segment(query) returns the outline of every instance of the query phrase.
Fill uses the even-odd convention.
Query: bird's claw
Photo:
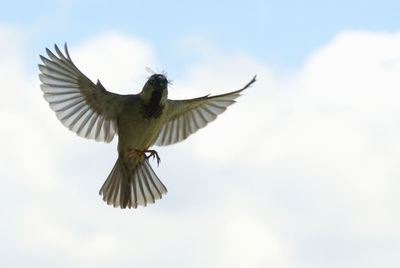
[[[129,152],[130,155],[135,153],[136,157],[144,156],[145,158],[146,159],[150,159],[148,158],[153,157],[153,159],[157,159],[157,165],[159,165],[161,160],[157,152],[158,151],[152,150],[144,150],[134,149]],[[147,154],[148,152],[148,156]]]

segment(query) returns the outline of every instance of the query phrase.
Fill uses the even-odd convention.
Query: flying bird
[[[163,146],[178,143],[205,126],[223,112],[239,97],[241,92],[255,82],[256,76],[241,89],[224,94],[212,96],[208,95],[198,98],[182,100],[174,100],[168,99],[168,87],[169,81],[165,75],[156,73],[150,76],[139,94],[121,95],[107,91],[98,79],[96,85],[80,71],[72,61],[65,43],[65,54],[55,44],[55,53],[46,48],[48,58],[40,55],[43,64],[39,64],[41,87],[45,99],[63,125],[80,136],[98,141],[111,142],[114,136],[118,134],[118,158],[113,168],[99,192],[107,204],[122,208],[136,208],[140,205],[145,206],[149,203],[153,203],[167,193],[167,189],[152,169],[149,163],[149,157],[160,159],[157,152],[149,149],[152,145]]]

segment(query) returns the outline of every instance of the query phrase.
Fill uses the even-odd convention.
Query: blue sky
[[[2,212],[0,258],[0,267],[133,267],[352,267],[398,267],[400,246],[400,169],[400,109],[398,104],[400,83],[400,22],[398,18],[399,1],[229,1],[210,2],[81,1],[58,1],[10,1],[2,3],[0,11],[0,67],[3,95],[0,110],[0,123],[6,128],[0,135],[3,153],[0,157],[3,166],[0,170],[0,208]],[[182,143],[157,149],[162,159],[160,167],[151,164],[168,189],[166,197],[145,208],[124,211],[106,206],[97,193],[116,160],[116,139],[110,145],[81,139],[63,127],[42,97],[37,76],[38,54],[45,54],[45,48],[68,42],[71,56],[80,70],[93,80],[99,78],[109,91],[127,93],[139,92],[148,75],[144,67],[166,71],[173,82],[169,90],[170,98],[184,98],[239,89],[256,73],[259,79],[239,100],[214,122]]]
[[[27,39],[32,45],[27,53],[32,54],[46,45],[48,46],[55,42],[62,43],[66,41],[70,43],[110,30],[134,35],[149,42],[153,45],[162,64],[170,66],[176,71],[197,55],[180,55],[177,44],[179,40],[194,36],[206,39],[225,52],[244,51],[279,69],[297,69],[312,51],[328,42],[341,30],[365,30],[389,32],[396,31],[400,25],[397,18],[400,5],[397,1],[247,1],[202,1],[197,3],[185,1],[159,1],[155,2],[137,1],[117,1],[112,4],[108,1],[73,1],[11,1],[4,5],[0,12],[2,22],[33,32]]]

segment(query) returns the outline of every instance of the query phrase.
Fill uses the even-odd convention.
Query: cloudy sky
[[[3,1],[0,10],[1,131],[0,208],[0,267],[277,267],[281,268],[314,267],[399,267],[400,237],[400,52],[400,2],[396,1],[297,1],[200,1],[196,4],[176,1],[120,1],[61,0],[51,1]],[[116,141],[106,144],[80,138],[62,126],[43,98],[39,87],[37,63],[47,47],[68,42],[71,56],[79,68],[93,80],[100,79],[106,88],[117,93],[138,93],[149,75],[145,67],[167,72],[173,83],[169,90],[170,97],[177,99],[230,91],[242,87],[257,73],[259,79],[239,100],[214,122],[182,143],[169,147],[157,148],[163,161],[159,167],[153,162],[153,167],[170,192],[153,205],[135,210],[119,210],[106,205],[97,193],[117,159]]]

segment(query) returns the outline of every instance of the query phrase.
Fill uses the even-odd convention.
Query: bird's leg
[[[150,159],[148,158],[152,157],[157,159],[157,162],[158,166],[161,160],[157,152],[158,151],[152,150],[146,150],[132,149],[134,150],[129,150],[128,155],[130,156],[134,154],[135,154],[136,157],[144,156],[145,158],[146,159]],[[149,153],[149,155],[145,154],[148,153]]]

